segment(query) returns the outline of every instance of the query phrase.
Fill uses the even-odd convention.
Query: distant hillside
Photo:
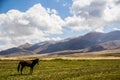
[[[3,55],[14,56],[27,55],[35,54],[33,52],[22,49],[15,47],[13,48],[9,48],[11,49],[4,50],[0,52],[0,55]]]
[[[59,41],[48,41],[42,42],[35,44],[32,45],[27,43],[22,45],[15,48],[11,48],[0,52],[0,55],[5,55],[14,54],[12,53],[17,54],[23,53],[28,54],[33,54],[37,53],[38,54],[47,53],[51,53],[60,51],[71,50],[80,50],[82,52],[92,52],[97,51],[108,50],[113,49],[120,48],[120,31],[112,31],[114,32],[104,33],[96,32],[92,32],[85,34],[85,35],[73,38],[70,38]],[[65,53],[68,54],[70,53]]]
[[[70,39],[66,41],[61,41],[54,44],[52,44],[48,46],[47,47],[46,49],[42,50],[39,52],[37,53],[49,53],[58,51],[69,50],[79,50],[81,49],[87,51],[97,51],[109,49],[114,49],[120,47],[120,31],[112,31],[114,32],[106,33],[92,32],[87,34],[83,36],[80,36],[76,38]],[[89,50],[86,50],[87,49]]]
[[[25,43],[25,44],[18,46],[18,48],[23,49],[25,49],[31,47],[32,45],[28,43]]]
[[[49,47],[47,46],[51,46],[49,45],[56,43],[53,41],[44,41],[46,42],[41,42],[33,45],[27,48],[24,48],[29,51],[33,51],[35,53],[42,52],[40,51],[45,50]]]

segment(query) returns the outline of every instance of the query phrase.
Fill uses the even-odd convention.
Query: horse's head
[[[37,57],[35,60],[38,65],[39,63],[39,59]]]

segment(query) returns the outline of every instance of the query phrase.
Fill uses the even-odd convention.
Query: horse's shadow
[[[11,76],[27,76],[32,74],[10,74],[12,75],[8,75]]]

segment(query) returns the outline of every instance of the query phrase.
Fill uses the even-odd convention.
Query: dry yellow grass
[[[105,60],[116,59],[120,59],[120,57],[65,57],[61,56],[63,57],[52,57],[40,58],[40,60],[52,60],[57,59],[55,60],[59,59],[58,60],[60,59],[65,60],[103,60],[101,59]],[[12,57],[8,58],[0,58],[0,60],[26,60],[27,59],[28,60],[32,58],[30,57],[31,58],[27,57],[21,58],[15,57]]]
[[[48,55],[52,53],[44,54],[40,54],[25,56],[11,57],[0,57],[0,60],[18,60],[29,59],[37,57],[41,59],[39,60],[51,60],[56,59],[71,60],[82,60],[86,59],[84,60],[92,59],[96,60],[103,59],[120,59],[120,49],[115,49],[113,50],[107,50],[95,52],[81,53],[78,52],[80,51],[74,51],[77,52],[77,53],[65,55]],[[66,50],[65,52],[67,52]],[[74,52],[73,50],[72,52]],[[68,52],[69,54],[69,51]]]

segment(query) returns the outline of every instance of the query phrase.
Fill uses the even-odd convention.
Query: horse
[[[33,60],[25,60],[27,61],[23,60],[25,61],[20,61],[17,68],[18,72],[19,72],[20,69],[21,73],[22,74],[23,69],[25,66],[30,67],[30,74],[34,73],[33,72],[33,69],[35,65],[39,63],[39,59],[37,58]]]

